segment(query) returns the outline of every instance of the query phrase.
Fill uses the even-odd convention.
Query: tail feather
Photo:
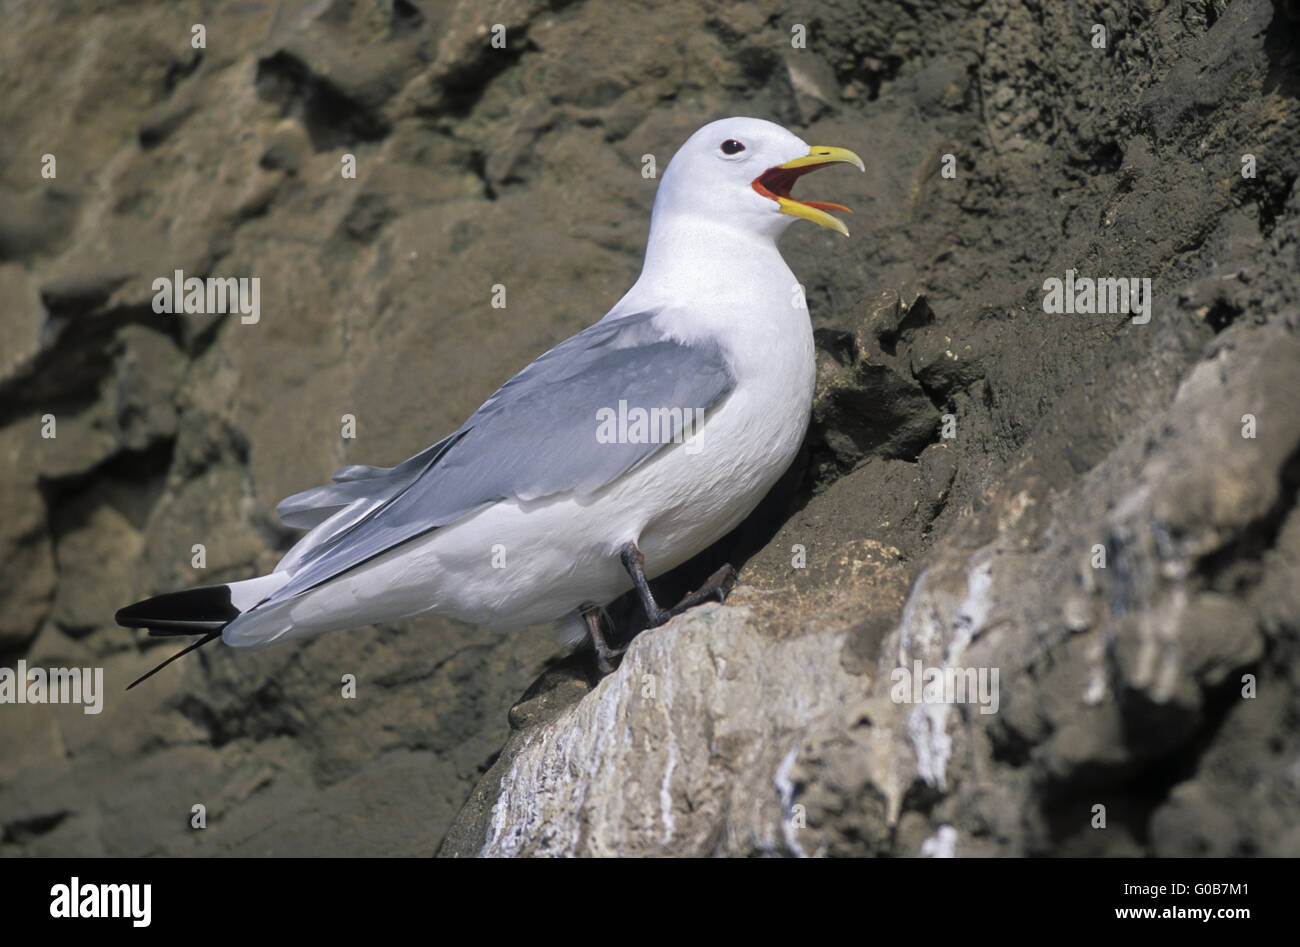
[[[208,586],[162,594],[119,609],[115,617],[116,623],[129,628],[146,628],[151,636],[201,636],[198,640],[171,657],[131,684],[128,690],[174,661],[220,636],[223,629],[242,614],[255,606],[288,580],[285,573],[274,573],[265,576],[224,585]]]

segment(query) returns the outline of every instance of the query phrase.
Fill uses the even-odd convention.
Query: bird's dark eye
[[[745,146],[740,142],[734,139],[728,139],[722,143],[720,147],[722,152],[727,155],[734,155],[744,150]]]

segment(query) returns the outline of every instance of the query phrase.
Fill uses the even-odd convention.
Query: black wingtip
[[[151,677],[170,664],[187,654],[199,648],[221,635],[220,630],[206,634],[206,635],[169,658],[145,674],[138,678],[126,687],[127,691]]]
[[[120,609],[115,613],[115,622],[127,628],[148,628],[156,634],[198,634],[216,630],[238,617],[241,611],[233,605],[229,585],[214,585],[166,593],[146,599]]]

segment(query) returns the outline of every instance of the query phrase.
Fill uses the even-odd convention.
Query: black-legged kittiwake
[[[433,614],[504,629],[551,621],[584,622],[605,671],[614,657],[602,634],[601,608],[636,587],[652,627],[708,597],[723,599],[735,578],[728,566],[672,610],[657,604],[646,581],[688,560],[740,524],[785,471],[799,448],[809,420],[815,373],[813,333],[797,281],[776,247],[779,236],[796,217],[848,234],[829,210],[843,206],[795,199],[789,193],[799,175],[833,163],[864,164],[846,148],[811,146],[778,125],[753,118],[728,118],[699,128],[673,157],[657,186],[642,274],[623,298],[598,322],[547,352],[503,385],[458,430],[395,467],[343,467],[329,483],[282,500],[276,511],[287,525],[309,530],[267,576],[151,597],[117,612],[117,622],[161,635],[200,635],[190,649],[219,636],[231,647],[255,647],[321,632]]]

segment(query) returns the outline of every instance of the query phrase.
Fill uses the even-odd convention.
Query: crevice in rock
[[[113,483],[141,498],[140,508],[151,509],[161,494],[171,466],[175,445],[175,437],[157,439],[140,450],[122,449],[89,470],[64,477],[40,477],[37,484],[48,512],[47,519],[56,554],[59,544],[68,533],[81,525],[81,504],[76,502],[78,498],[104,495],[106,483]],[[145,524],[129,507],[121,510],[137,529],[143,529]]]
[[[393,0],[390,25],[394,33],[405,32],[419,29],[425,22],[424,15],[418,6],[408,0]]]
[[[457,66],[433,81],[442,92],[435,103],[416,107],[415,114],[422,117],[445,116],[455,119],[464,118],[473,110],[494,80],[513,67],[525,54],[538,52],[537,44],[527,37],[524,27],[516,27],[511,33],[510,41],[505,48],[492,49],[486,42],[474,58]]]
[[[303,122],[315,150],[319,152],[345,145],[381,140],[390,132],[389,125],[379,112],[354,100],[326,77],[314,74],[307,64],[288,51],[280,50],[258,61],[255,83],[258,96],[265,101],[279,105],[283,115],[299,117]]]
[[[32,413],[58,412],[78,413],[98,400],[103,382],[115,369],[112,353],[118,331],[127,325],[139,325],[165,335],[184,352],[183,327],[174,316],[154,313],[150,306],[127,306],[97,311],[97,306],[107,299],[110,289],[96,290],[94,297],[78,297],[74,300],[47,298],[47,341],[33,359],[0,384],[0,427],[7,426]]]
[[[1263,574],[1263,558],[1275,545],[1288,515],[1300,505],[1300,446],[1296,447],[1283,464],[1280,471],[1278,496],[1270,509],[1244,526],[1233,540],[1198,561],[1196,569],[1204,576],[1208,586],[1221,593],[1242,597],[1257,584]]]
[[[1156,810],[1166,802],[1172,789],[1193,776],[1203,755],[1214,742],[1230,713],[1241,702],[1240,687],[1229,675],[1229,682],[1205,693],[1196,728],[1190,735],[1166,752],[1116,766],[1088,765],[1071,772],[1068,780],[1045,780],[1039,793],[1040,809],[1052,843],[1048,853],[1058,854],[1082,833],[1094,831],[1087,821],[1092,806],[1099,803],[1107,805],[1108,826],[1117,823],[1145,848],[1150,845],[1150,820]],[[1239,670],[1256,673],[1268,659],[1268,651],[1261,660]],[[1165,732],[1150,743],[1153,748],[1169,735]]]
[[[204,51],[200,49],[191,50],[191,54],[188,59],[175,61],[168,66],[164,80],[165,90],[169,96],[186,79],[195,73],[204,61]]]
[[[0,838],[0,844],[24,845],[57,829],[72,813],[67,810],[60,810],[52,813],[18,819],[5,823]]]
[[[283,693],[277,681],[270,680],[254,691],[240,697],[238,708],[218,709],[197,696],[188,694],[181,697],[174,708],[183,716],[208,734],[204,743],[218,749],[235,740],[247,738],[260,741],[281,737],[297,737],[301,733],[287,716]],[[164,639],[174,648],[177,643],[175,639]]]

